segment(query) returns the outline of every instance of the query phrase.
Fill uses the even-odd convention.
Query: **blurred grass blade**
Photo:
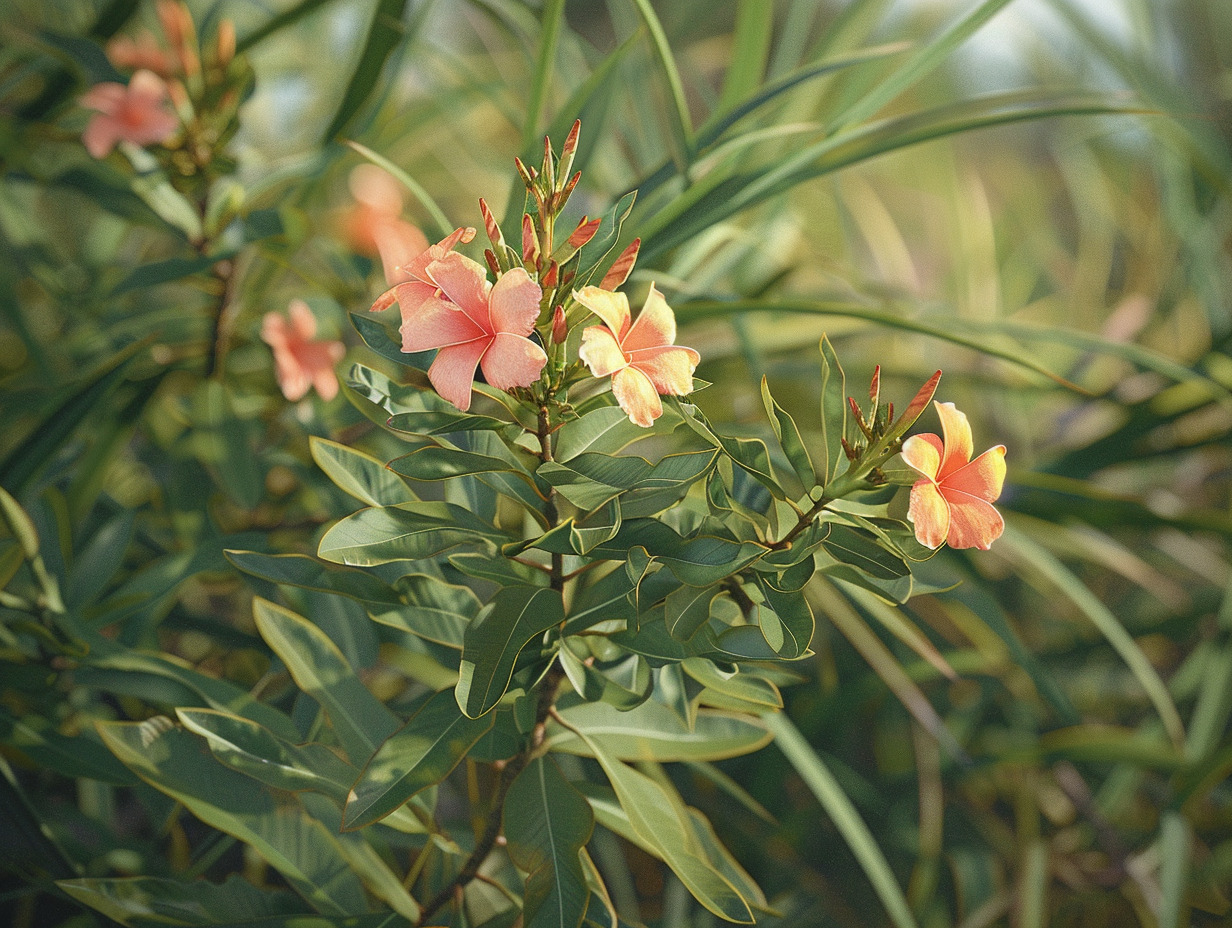
[[[324,135],[323,142],[327,143],[339,137],[348,126],[376,87],[387,60],[404,35],[401,24],[410,0],[378,0],[370,26],[363,50],[334,117]]]
[[[650,34],[655,53],[664,74],[675,111],[675,118],[671,122],[676,150],[674,154],[678,165],[682,168],[691,161],[694,148],[694,134],[683,85],[671,48],[661,23],[654,11],[649,0],[633,0],[639,14]]]
[[[294,24],[304,17],[334,0],[301,0],[301,2],[279,13],[271,18],[262,26],[237,41],[236,49],[237,54],[243,54],[275,33],[286,27]]]
[[[1160,907],[1157,914],[1159,928],[1182,928],[1190,923],[1186,915],[1186,893],[1190,862],[1193,854],[1191,826],[1179,811],[1169,809],[1161,815],[1159,846],[1160,870]]]
[[[1011,528],[1007,527],[1003,543],[1013,558],[1038,574],[1059,592],[1090,620],[1123,660],[1140,684],[1155,708],[1173,744],[1180,749],[1185,743],[1185,730],[1179,714],[1166,686],[1146,656],[1112,611],[1086,586],[1056,558],[1042,547]]]
[[[416,181],[405,171],[386,158],[367,147],[349,139],[346,144],[364,157],[389,173],[409,190],[425,209],[437,227],[438,237],[444,238],[454,231],[455,227],[425,188]]]
[[[969,337],[953,331],[949,322],[934,326],[884,310],[858,304],[795,299],[765,300],[701,300],[679,304],[676,308],[676,316],[680,322],[753,312],[780,312],[851,318],[902,331],[934,337],[1028,369],[1076,392],[1085,393],[1083,389],[1050,370],[1021,350],[999,348],[989,344],[986,338]]]
[[[698,131],[698,147],[703,148],[715,141],[732,126],[748,115],[804,82],[846,68],[874,61],[899,53],[909,46],[905,43],[891,43],[799,68],[774,81],[751,89],[749,96],[722,111],[716,111]]]
[[[793,723],[784,713],[769,713],[764,719],[778,746],[828,814],[854,853],[896,928],[917,928],[917,924],[889,865],[864,821],[836,780]]]
[[[930,43],[922,47],[900,67],[871,91],[863,94],[851,105],[831,120],[832,131],[837,131],[871,117],[883,107],[947,60],[955,49],[1013,0],[985,0]]]
[[[539,48],[533,80],[527,96],[526,111],[522,129],[522,150],[525,157],[537,152],[538,129],[549,87],[552,82],[557,47],[564,16],[565,0],[546,0],[543,9]]]
[[[1049,877],[1049,847],[1043,840],[1035,840],[1022,853],[1022,868],[1019,885],[1018,924],[1021,928],[1045,928]]]
[[[737,0],[735,24],[731,42],[732,50],[717,108],[718,111],[727,111],[762,85],[767,64],[774,22],[774,4],[758,0]]]

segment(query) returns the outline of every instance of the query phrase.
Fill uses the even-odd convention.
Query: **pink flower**
[[[175,133],[179,125],[178,117],[166,108],[168,92],[166,83],[152,71],[143,69],[135,72],[128,85],[112,82],[98,83],[79,99],[82,106],[96,110],[83,135],[83,142],[92,157],[102,158],[111,152],[119,141],[128,141],[141,146],[163,142]]]
[[[406,347],[405,331],[412,326],[421,306],[438,295],[438,288],[427,276],[428,266],[450,254],[456,244],[469,242],[474,238],[475,228],[459,228],[435,245],[422,246],[423,235],[407,223],[382,225],[377,229],[376,241],[382,257],[386,279],[391,287],[376,300],[370,308],[372,312],[382,311],[397,302],[400,308],[405,352],[415,350]]]
[[[987,550],[1004,529],[1003,518],[991,504],[1000,496],[1006,472],[1004,445],[998,445],[971,461],[972,435],[967,417],[952,404],[935,402],[945,438],[929,433],[912,436],[903,443],[902,458],[906,464],[924,476],[911,488],[908,517],[913,522],[917,541],[930,548],[937,548],[944,542],[955,548],[975,547]]]
[[[426,238],[417,228],[400,218],[404,203],[401,185],[386,171],[376,165],[364,163],[354,168],[348,177],[348,186],[355,203],[342,217],[342,231],[350,247],[357,253],[369,256],[378,256],[382,240],[393,243],[401,241],[409,252],[417,255],[429,247]],[[390,285],[398,281],[389,280]]]
[[[338,340],[316,340],[317,322],[312,312],[304,301],[296,299],[289,304],[290,319],[276,312],[267,313],[263,320],[261,337],[273,350],[277,380],[286,400],[293,402],[301,399],[314,387],[323,399],[331,401],[337,394],[340,386],[333,367],[345,355],[345,346]]]
[[[694,349],[674,345],[676,330],[674,315],[661,293],[653,285],[636,321],[631,324],[629,304],[626,295],[590,286],[574,292],[574,298],[607,324],[584,329],[579,355],[596,377],[612,375],[612,390],[620,406],[637,426],[648,427],[663,413],[660,395],[685,395],[693,390],[692,375],[701,357]]]
[[[147,30],[142,30],[134,37],[116,36],[107,43],[105,50],[106,56],[117,68],[127,71],[146,69],[164,78],[168,78],[176,74],[179,69],[178,63],[171,53],[162,47],[154,35]]]
[[[543,349],[529,338],[538,317],[542,290],[523,268],[514,268],[502,275],[495,284],[489,284],[483,266],[453,251],[420,268],[418,260],[405,268],[423,276],[395,288],[405,320],[401,328],[404,352],[439,350],[427,374],[438,394],[462,410],[469,408],[476,367],[480,367],[488,384],[503,390],[535,383],[548,359]],[[424,286],[435,288],[429,297],[421,299]],[[408,302],[403,300],[403,292],[410,292]],[[407,302],[415,306],[409,312]]]

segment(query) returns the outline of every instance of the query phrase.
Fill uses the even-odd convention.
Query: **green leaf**
[[[638,13],[649,32],[657,59],[666,81],[675,112],[671,123],[674,145],[673,159],[683,168],[691,161],[694,148],[694,134],[684,89],[667,36],[649,0],[634,0]]]
[[[853,566],[879,580],[895,581],[910,577],[910,568],[902,556],[888,549],[876,534],[863,528],[839,524],[834,524],[821,544],[825,551],[837,561]]]
[[[200,215],[191,201],[173,187],[153,154],[130,142],[121,142],[119,147],[132,164],[135,172],[131,181],[131,190],[157,215],[169,225],[182,233],[189,242],[198,243],[204,241],[204,232]]]
[[[60,734],[49,720],[30,712],[23,713],[20,718],[0,705],[0,743],[28,758],[38,766],[70,778],[84,778],[119,785],[130,785],[135,782],[130,772],[88,730],[75,735]]]
[[[845,381],[845,374],[833,347],[827,336],[823,336],[820,343],[821,359],[821,394],[820,427],[822,435],[822,446],[825,456],[823,466],[818,476],[824,487],[838,476],[840,465],[847,458],[841,443],[846,431],[848,406]]]
[[[0,484],[12,494],[21,495],[28,484],[56,455],[84,420],[93,415],[97,416],[114,389],[123,379],[130,365],[146,346],[146,341],[141,341],[121,350],[101,367],[84,378],[80,386],[59,403],[56,408],[26,435],[0,464]]]
[[[500,590],[466,631],[459,680],[456,691],[458,705],[469,718],[478,718],[496,706],[508,687],[518,655],[534,638],[564,622],[564,609],[559,592],[541,587],[511,586]]]
[[[401,24],[410,0],[378,0],[364,45],[341,102],[323,138],[326,143],[337,139],[348,127],[377,85],[387,58],[406,36]]]
[[[371,566],[398,561],[430,558],[460,544],[481,544],[487,547],[494,540],[505,540],[493,527],[460,506],[441,502],[418,502],[389,507],[363,509],[331,527],[321,539],[317,554],[326,560],[353,566]]]
[[[300,2],[271,17],[262,25],[238,40],[236,50],[238,54],[243,54],[275,33],[297,22],[305,16],[333,0],[300,0]]]
[[[709,621],[711,601],[721,592],[715,584],[701,588],[685,585],[668,594],[665,601],[665,624],[670,635],[682,641],[688,641]]]
[[[468,587],[449,583],[437,577],[421,574],[409,574],[396,581],[396,588],[406,602],[404,606],[372,612],[373,621],[410,632],[426,640],[460,650],[463,646],[465,630],[481,609],[480,601]]]
[[[608,256],[617,246],[623,224],[631,211],[636,197],[636,191],[631,191],[623,196],[602,218],[601,224],[595,235],[582,250],[580,262],[573,286],[579,288],[591,282],[592,278],[603,266]]]
[[[762,86],[767,64],[774,23],[774,9],[760,0],[737,0],[736,17],[732,38],[732,50],[716,111],[728,111]]]
[[[709,861],[694,832],[690,815],[679,796],[649,777],[627,766],[608,753],[599,741],[582,735],[587,745],[602,767],[635,834],[659,855],[697,900],[709,911],[731,922],[750,925],[754,920],[747,902],[732,884]]]
[[[533,486],[532,478],[511,461],[478,453],[437,445],[429,445],[389,462],[389,470],[413,479],[425,481],[437,481],[488,472],[510,472],[522,477]]]
[[[765,443],[755,438],[741,438],[726,436],[714,429],[695,407],[676,400],[675,403],[687,425],[707,440],[716,445],[735,463],[765,486],[779,499],[787,500],[788,495],[778,482]]]
[[[272,582],[316,591],[339,594],[366,603],[402,605],[403,601],[397,591],[369,572],[324,564],[315,558],[299,554],[271,555],[250,551],[224,550],[224,556],[239,570]]]
[[[558,462],[567,462],[585,452],[601,450],[609,454],[614,454],[635,440],[646,436],[646,430],[632,422],[624,411],[618,406],[604,406],[563,424],[555,435],[554,448],[554,459]]]
[[[178,728],[163,716],[139,723],[102,722],[97,726],[105,743],[127,767],[152,786],[182,804],[201,821],[248,844],[286,878],[290,885],[323,914],[361,915],[368,907],[362,884],[342,854],[333,834],[319,821],[308,816],[302,808],[287,799],[289,794],[253,788],[251,779],[218,763],[208,751],[204,740]]]
[[[459,432],[490,430],[499,431],[511,428],[511,423],[505,420],[486,416],[447,410],[426,410],[421,412],[401,413],[392,416],[387,425],[394,430],[414,435],[431,436]]]
[[[385,506],[414,501],[415,493],[379,460],[354,448],[316,436],[310,436],[309,445],[313,460],[340,489],[369,506]]]
[[[399,365],[407,366],[426,371],[433,357],[433,352],[429,351],[409,353],[401,350],[401,338],[375,316],[367,312],[354,312],[349,314],[350,321],[364,343],[378,355]],[[349,377],[354,387],[358,371],[369,371],[361,365],[355,365]],[[384,405],[366,389],[360,389],[361,394],[370,398],[379,405]]]
[[[368,762],[352,788],[344,809],[343,827],[349,830],[359,829],[382,819],[392,813],[418,792],[443,780],[493,725],[493,715],[474,720],[461,714],[452,692],[442,691],[431,697],[411,719],[382,744]]]
[[[755,716],[708,709],[699,710],[692,729],[669,707],[654,699],[625,712],[605,702],[579,702],[574,705],[563,699],[558,707],[561,716],[570,726],[587,737],[582,739],[574,732],[553,723],[548,724],[548,741],[553,751],[593,757],[589,747],[591,738],[599,740],[609,754],[622,760],[667,762],[719,760],[751,753],[769,743],[770,737],[762,720]]]
[[[711,660],[696,657],[686,659],[681,665],[684,672],[709,690],[757,707],[776,709],[783,708],[782,698],[777,687],[771,682],[749,673],[723,671]]]
[[[158,877],[100,878],[85,878],[57,881],[57,886],[73,898],[128,928],[151,928],[155,926],[233,925],[293,914],[303,905],[288,894],[259,889],[237,874],[231,874],[221,885],[198,879],[191,882]]]
[[[781,750],[826,811],[858,860],[896,928],[917,928],[915,920],[890,867],[867,826],[837,781],[785,713],[772,713],[766,717],[767,724]]]
[[[653,680],[649,663],[639,655],[628,655],[613,664],[603,665],[593,664],[579,657],[575,650],[586,656],[586,645],[584,639],[567,639],[558,653],[563,669],[578,695],[586,701],[602,701],[622,711],[628,711],[645,702],[649,697],[653,688]]]
[[[538,127],[549,88],[554,83],[552,78],[560,32],[564,18],[565,0],[547,0],[543,5],[539,45],[533,79],[526,97],[526,107],[521,136],[521,149],[527,157],[536,151],[536,145],[540,140],[538,136]]]
[[[574,505],[585,510],[595,509],[628,490],[669,488],[683,490],[710,471],[718,452],[716,448],[668,454],[655,463],[636,455],[614,456],[597,452],[587,452],[576,455],[565,464],[552,461],[541,464],[536,473]]]
[[[631,548],[640,547],[667,566],[681,582],[700,587],[715,583],[748,566],[766,553],[766,546],[751,542],[736,542],[726,538],[708,535],[683,538],[669,526],[655,519],[626,519],[616,537],[594,549],[596,554],[623,558]]]
[[[257,597],[254,601],[254,616],[259,632],[285,665],[298,686],[321,705],[329,717],[348,756],[357,765],[371,756],[379,744],[398,728],[398,720],[364,686],[337,647],[322,631],[302,617],[289,610]]]
[[[527,874],[523,915],[526,928],[577,928],[585,913],[589,895],[580,855],[593,830],[594,816],[589,803],[562,774],[551,757],[541,756],[532,760],[518,775],[509,789],[504,807],[503,820],[508,852],[515,865]]]
[[[783,590],[776,587],[772,579],[764,574],[757,574],[757,580],[765,601],[758,608],[758,620],[768,641],[772,639],[768,629],[773,621],[777,640],[775,650],[782,659],[795,660],[808,654],[815,627],[815,621],[812,610],[803,592]]]
[[[762,398],[776,437],[796,475],[806,490],[812,487],[817,481],[812,461],[801,437],[799,430],[791,416],[777,404],[770,392],[767,379],[763,377],[761,387]]]
[[[205,738],[210,751],[218,761],[273,788],[290,792],[304,790],[319,791],[342,805],[358,770],[321,745],[297,746],[248,719],[215,710],[178,708],[175,713],[186,729]]]
[[[225,251],[217,254],[191,258],[174,257],[160,261],[143,264],[131,272],[112,289],[110,296],[116,297],[132,291],[169,283],[209,271],[217,262],[234,257],[235,251]]]

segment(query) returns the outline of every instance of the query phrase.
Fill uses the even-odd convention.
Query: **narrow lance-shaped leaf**
[[[796,475],[807,491],[817,482],[813,463],[801,437],[799,430],[794,420],[774,399],[770,392],[767,379],[763,377],[761,387],[762,398],[776,437]]]
[[[310,451],[315,462],[340,489],[369,506],[388,506],[415,500],[415,494],[406,483],[387,468],[383,462],[354,448],[312,435],[309,440]]]
[[[593,832],[594,815],[588,802],[561,773],[554,760],[547,756],[540,756],[531,761],[511,785],[504,808],[504,833],[508,841],[508,852],[515,865],[527,873],[523,915],[525,928],[577,928],[585,914],[589,893],[580,853]]]
[[[694,833],[688,813],[678,796],[672,796],[658,782],[611,757],[598,741],[578,732],[599,762],[636,834],[664,860],[698,902],[715,914],[731,922],[750,925],[754,920],[747,902],[736,889],[708,860]]]
[[[503,538],[493,527],[460,506],[441,502],[418,502],[398,506],[363,509],[331,527],[322,538],[318,550],[319,556],[329,561],[355,566],[371,566],[402,560],[414,560],[432,557],[448,549],[464,543],[483,543]]]
[[[321,704],[329,717],[348,756],[356,763],[361,763],[374,753],[378,745],[398,727],[397,719],[365,687],[334,643],[319,629],[298,614],[258,597],[254,602],[254,616],[261,635],[284,663],[299,687]]]
[[[298,554],[272,555],[249,551],[225,550],[223,556],[241,571],[272,582],[320,592],[335,593],[363,602],[393,605],[401,604],[402,600],[396,591],[371,573],[359,570],[337,567],[307,556]]]
[[[518,656],[531,640],[564,621],[564,608],[559,592],[545,588],[510,586],[499,591],[482,614],[470,625],[466,632],[456,696],[458,704],[468,717],[477,718],[494,708],[508,688]]]
[[[358,829],[384,818],[421,790],[440,782],[452,771],[467,753],[493,725],[493,715],[473,720],[461,714],[452,692],[442,691],[433,696],[406,724],[383,743],[368,762],[349,794],[344,811],[343,824],[347,830]]]
[[[824,462],[818,476],[823,485],[827,484],[837,476],[840,464],[845,458],[841,440],[845,434],[847,418],[847,403],[844,371],[828,338],[823,335],[820,345],[821,357],[821,399],[820,422],[823,439]]]

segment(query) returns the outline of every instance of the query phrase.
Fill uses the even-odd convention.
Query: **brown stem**
[[[420,927],[438,910],[460,894],[467,885],[478,877],[480,868],[495,846],[500,833],[506,796],[513,782],[529,761],[542,748],[546,735],[546,722],[553,711],[557,692],[565,676],[563,669],[555,659],[539,685],[535,722],[528,740],[519,753],[506,763],[500,773],[497,789],[484,829],[474,849],[455,878],[438,892],[424,907],[416,924]],[[540,402],[536,434],[540,444],[540,458],[545,463],[553,460],[551,416],[546,402]],[[565,579],[562,554],[553,553],[550,571],[550,587],[558,592],[563,592]],[[549,529],[556,526],[559,518],[553,490],[545,501],[544,515]]]
[[[205,373],[207,377],[221,373],[226,353],[229,333],[228,328],[236,275],[234,259],[225,259],[216,263],[211,270],[211,274],[221,284],[221,290],[214,313],[210,341],[210,348],[207,357]]]

